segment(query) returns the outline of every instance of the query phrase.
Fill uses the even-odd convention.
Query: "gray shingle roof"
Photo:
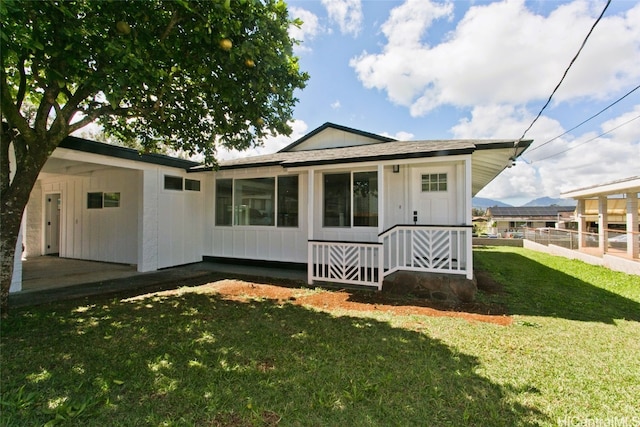
[[[514,146],[514,140],[423,140],[421,141],[392,141],[358,146],[289,152],[280,152],[272,154],[223,161],[219,163],[221,169],[249,168],[250,167],[280,165],[284,167],[294,167],[387,160],[395,160],[413,158],[435,157],[458,154],[469,154],[477,150],[501,148],[509,148]],[[522,141],[521,146],[528,146],[532,141]]]

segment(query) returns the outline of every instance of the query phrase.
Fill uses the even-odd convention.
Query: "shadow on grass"
[[[622,274],[601,269],[603,278],[595,276],[593,280],[602,282],[603,287],[599,287],[559,270],[555,269],[517,253],[484,248],[480,250],[474,250],[474,262],[476,269],[485,272],[502,285],[505,292],[496,299],[505,305],[509,314],[557,317],[573,320],[600,322],[611,324],[617,319],[640,321],[640,303],[603,288],[607,286],[604,282],[613,280],[604,276],[605,274],[622,276]],[[584,264],[584,268],[600,268]],[[579,261],[566,260],[566,263],[575,263]]]
[[[93,298],[15,310],[2,324],[1,360],[2,372],[2,425],[41,425],[51,420],[89,426],[118,425],[377,425],[492,425],[531,426],[550,421],[539,410],[516,403],[516,394],[535,393],[535,389],[519,390],[496,384],[477,374],[478,359],[456,351],[428,335],[392,327],[384,322],[354,317],[336,317],[287,303],[283,304],[268,300],[241,302],[223,299],[216,295],[186,293],[181,295],[124,301]]]

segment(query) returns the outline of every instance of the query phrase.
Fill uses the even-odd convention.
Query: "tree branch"
[[[27,121],[22,115],[10,95],[11,92],[6,79],[6,75],[3,69],[2,74],[2,79],[0,85],[0,107],[2,114],[8,121],[10,125],[15,127],[22,135],[33,136],[33,132]]]
[[[26,60],[23,56],[19,61],[19,70],[20,78],[18,91],[16,97],[16,108],[20,111],[26,92],[26,74],[24,66]]]
[[[93,110],[87,113],[85,113],[85,117],[78,121],[68,125],[68,133],[71,134],[77,130],[82,128],[93,122],[98,118],[105,115],[115,115],[124,117],[128,116],[131,110],[127,108],[120,108],[114,109],[109,106],[103,106],[103,107]],[[77,113],[79,110],[76,110]]]
[[[167,38],[169,34],[175,26],[180,20],[179,15],[177,10],[174,10],[170,21],[160,38],[160,42],[162,42]]]
[[[58,102],[54,102],[53,107],[56,113],[56,116],[54,121],[50,128],[51,132],[55,135],[64,134],[65,136],[69,134],[64,132],[68,130],[68,120],[70,119],[64,116]]]
[[[62,109],[62,112],[68,123],[75,113],[79,111],[78,106],[80,102],[87,98],[92,92],[87,82],[82,83],[72,95],[69,91],[69,97],[68,101]]]
[[[51,87],[46,87],[42,96],[40,103],[38,107],[36,116],[33,128],[35,129],[36,133],[42,134],[46,133],[46,127],[53,104],[57,95],[58,90]]]

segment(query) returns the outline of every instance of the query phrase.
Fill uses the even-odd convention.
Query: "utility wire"
[[[635,120],[640,119],[640,115],[635,117],[611,129],[606,131],[595,137],[585,141],[572,147],[568,148],[564,150],[531,162],[529,163],[534,163],[551,158],[569,151],[579,147],[587,143],[597,139],[622,127],[630,123]]]
[[[570,129],[559,135],[546,141],[543,143],[527,151],[527,155],[534,151],[542,147],[563,136],[569,133],[591,120],[598,116],[613,106],[620,102],[635,91],[639,89],[640,85],[638,85],[630,91],[623,96],[607,106],[595,114]]]
[[[557,91],[564,80],[569,70],[577,59],[594,29],[601,19],[611,2],[611,0],[608,0],[603,10],[600,15],[594,23],[583,41],[579,49],[565,70],[562,77],[552,92],[548,99],[535,118],[516,143],[516,148],[519,141],[523,140],[526,134],[533,126],[541,116],[542,113],[550,103],[552,98]]]

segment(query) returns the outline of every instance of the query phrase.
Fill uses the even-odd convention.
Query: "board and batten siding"
[[[60,194],[61,199],[59,255],[62,257],[120,263],[137,264],[137,208],[139,195],[135,184],[138,176],[138,171],[114,168],[95,171],[87,176],[62,175],[41,180],[39,190],[32,193],[28,208],[28,223],[40,223],[39,227],[28,228],[30,235],[26,238],[27,246],[30,242],[37,247],[28,249],[28,255],[42,255],[44,242],[43,227],[44,220],[43,211],[44,199],[50,194]],[[120,192],[120,207],[87,210],[87,198],[89,192]],[[35,244],[38,239],[40,244]]]
[[[158,221],[158,248],[157,267],[162,268],[202,261],[203,248],[204,206],[205,193],[209,191],[206,182],[200,174],[187,174],[186,172],[166,171],[161,170],[158,174],[159,184],[157,215]],[[200,181],[200,191],[181,191],[164,189],[164,175],[173,176]]]
[[[207,196],[206,223],[205,229],[209,229],[207,240],[204,245],[205,251],[204,255],[214,257],[298,263],[307,263],[307,208],[308,203],[306,194],[307,182],[307,173],[289,173],[279,166],[247,169],[223,170],[216,172]],[[299,214],[298,227],[284,227],[255,225],[239,226],[215,226],[215,179],[242,179],[275,177],[284,175],[298,175],[298,210]]]

